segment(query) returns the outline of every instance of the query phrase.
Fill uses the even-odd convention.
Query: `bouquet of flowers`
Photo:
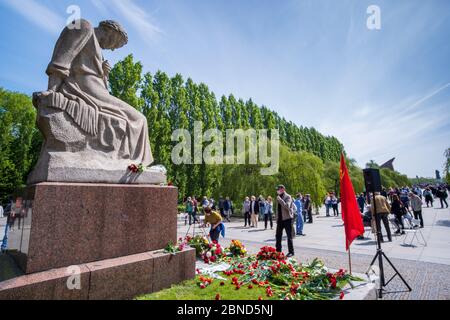
[[[128,170],[133,173],[143,173],[145,170],[145,166],[144,168],[143,164],[135,165],[137,164],[132,164],[128,166]]]
[[[281,252],[277,252],[275,248],[273,247],[267,246],[263,246],[265,247],[262,247],[257,255],[257,259],[260,260],[276,260],[281,261],[285,260],[285,255]]]
[[[188,236],[186,236],[185,241],[188,244],[193,248],[195,248],[197,257],[202,257],[209,249],[209,242],[207,238],[203,236],[199,235],[195,235],[194,237]]]
[[[223,250],[219,243],[216,241],[214,241],[208,245],[208,249],[201,257],[205,263],[213,263],[219,260],[224,254]]]
[[[247,251],[245,247],[240,240],[232,240],[230,245],[228,249],[231,254],[235,256],[245,256],[247,253]]]

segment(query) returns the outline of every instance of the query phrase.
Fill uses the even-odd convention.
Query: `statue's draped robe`
[[[126,103],[110,95],[105,85],[104,78],[102,49],[99,44],[92,26],[86,20],[81,20],[81,28],[72,30],[66,27],[61,34],[56,44],[52,59],[46,71],[49,76],[56,76],[63,79],[63,83],[56,94],[50,96],[52,106],[65,110],[79,127],[87,133],[95,137],[104,153],[118,155],[121,160],[128,159],[132,162],[148,166],[153,162],[148,135],[148,130],[146,118],[142,114]],[[120,150],[114,150],[119,146]]]

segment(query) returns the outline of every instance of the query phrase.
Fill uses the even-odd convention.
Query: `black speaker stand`
[[[378,298],[383,298],[383,292],[389,293],[384,288],[398,275],[407,288],[410,293],[412,289],[400,273],[386,255],[383,251],[381,245],[382,238],[381,229],[381,223],[379,218],[378,220],[378,214],[376,210],[375,196],[375,192],[372,192],[373,196],[371,205],[373,206],[374,218],[376,219],[377,239],[377,251],[366,273],[367,274],[378,258],[379,273],[380,277],[380,286],[378,289]],[[384,269],[383,262],[383,256],[395,272],[393,276],[386,282],[385,279]]]

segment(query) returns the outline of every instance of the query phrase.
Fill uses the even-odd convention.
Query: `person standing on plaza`
[[[370,205],[370,210],[372,214],[372,219],[375,219],[376,226],[376,230],[380,232],[381,236],[381,242],[384,242],[383,237],[381,230],[381,221],[383,221],[384,226],[386,230],[389,242],[392,242],[392,238],[391,231],[389,225],[388,216],[391,210],[391,207],[388,202],[386,198],[382,196],[379,192],[375,192],[375,203]],[[374,204],[376,207],[376,212],[374,211]]]
[[[18,228],[20,231],[21,225],[21,223],[23,214],[23,210],[22,205],[23,199],[20,197],[19,196],[13,204],[12,204],[10,216],[11,220],[10,221],[10,229],[13,229],[15,224],[16,219],[18,222]]]
[[[266,202],[263,196],[261,194],[258,198],[259,210],[259,219],[262,220],[264,219],[265,205]]]
[[[397,194],[394,194],[392,199],[391,208],[391,212],[395,217],[395,224],[397,225],[397,229],[395,233],[396,234],[405,234],[404,229],[405,229],[403,221],[403,218],[406,213],[406,212],[405,208],[403,204],[400,200]]]
[[[224,206],[224,201],[225,201],[221,195],[219,198],[218,204],[219,210],[219,211],[222,217],[225,217]]]
[[[423,200],[423,192],[420,186],[417,186],[415,187],[413,192],[418,196],[419,196],[420,199]]]
[[[210,202],[208,200],[206,196],[204,196],[202,200],[201,205],[203,209],[210,206]]]
[[[331,204],[333,211],[334,216],[339,216],[339,210],[338,208],[339,200],[336,196],[335,193],[332,193],[331,198]]]
[[[412,192],[411,191],[409,195],[410,199],[410,206],[413,213],[414,217],[416,220],[420,220],[420,228],[422,228],[424,227],[424,223],[422,213],[422,201],[420,197],[416,194]]]
[[[306,194],[304,206],[304,209],[306,213],[306,215],[308,219],[307,223],[312,224],[313,222],[312,209],[312,205],[311,198],[310,194]]]
[[[330,217],[330,213],[329,213],[331,206],[331,195],[332,194],[328,193],[325,198],[324,201],[324,203],[326,211],[326,216],[329,217]]]
[[[295,208],[292,197],[287,193],[286,193],[284,185],[279,185],[277,188],[277,195],[278,193],[277,201],[278,205],[277,216],[276,243],[276,248],[277,252],[282,252],[282,238],[283,230],[285,230],[287,236],[288,248],[288,253],[287,257],[290,257],[294,255],[293,238],[292,231],[293,233],[293,227],[292,227],[294,215],[293,208]]]
[[[215,200],[211,197],[209,200],[209,208],[210,206],[212,210],[216,210],[216,204]]]
[[[244,215],[245,224],[244,227],[247,227],[247,222],[250,227],[251,225],[250,208],[251,202],[249,198],[250,197],[245,197],[245,201],[244,199],[242,206],[242,210]]]
[[[191,197],[188,197],[186,203],[186,211],[188,215],[189,219],[189,225],[192,225],[192,220],[194,224],[195,223],[197,222],[197,221],[194,209],[194,204]]]
[[[401,200],[405,208],[408,208],[409,206],[409,199],[408,194],[409,190],[408,192],[405,187],[403,187],[400,196],[400,200]]]
[[[358,196],[357,200],[359,208],[361,213],[364,213],[364,211],[366,203],[365,198],[363,193],[362,193]]]
[[[231,211],[231,207],[232,207],[231,201],[229,197],[226,197],[225,202],[224,200],[223,205],[224,217],[228,220],[226,221],[230,222]]]
[[[433,195],[429,187],[428,187],[424,190],[423,195],[425,197],[425,201],[428,208],[431,203],[431,207],[433,207]]]
[[[449,207],[447,202],[448,194],[446,189],[442,187],[440,187],[437,191],[436,196],[440,199],[441,207],[443,210],[444,208],[444,202],[445,204],[447,209]]]
[[[299,236],[305,236],[305,234],[303,232],[304,223],[303,216],[303,204],[302,197],[301,193],[298,193],[295,201],[294,202],[295,205],[297,210],[296,225],[296,235]]]
[[[302,214],[304,223],[308,222],[307,221],[307,210],[306,212],[305,207],[306,197],[304,196],[303,195],[301,200],[302,206]]]
[[[273,212],[273,204],[272,197],[268,195],[267,200],[265,206],[264,216],[265,230],[267,230],[268,224],[269,220],[270,222],[270,228],[273,229],[273,218],[272,220]]]
[[[209,235],[210,235],[211,241],[216,241],[218,242],[220,234],[224,235],[224,226],[222,222],[222,218],[220,214],[217,212],[212,210],[211,207],[206,207],[204,208],[205,216],[205,225],[209,224],[211,227]]]
[[[2,205],[0,203],[0,218],[3,218],[4,216],[4,209]]]
[[[259,201],[257,201],[255,196],[252,196],[251,198],[250,209],[251,227],[257,228],[258,224],[259,212]]]

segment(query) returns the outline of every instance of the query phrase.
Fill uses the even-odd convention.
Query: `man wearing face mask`
[[[282,252],[282,238],[283,230],[287,231],[286,232],[288,245],[288,253],[287,257],[290,257],[294,255],[293,238],[293,229],[292,225],[294,216],[295,205],[294,204],[291,196],[287,193],[286,193],[284,185],[279,185],[277,188],[277,195],[278,193],[277,201],[278,205],[277,216],[276,243],[276,248],[277,252]]]

